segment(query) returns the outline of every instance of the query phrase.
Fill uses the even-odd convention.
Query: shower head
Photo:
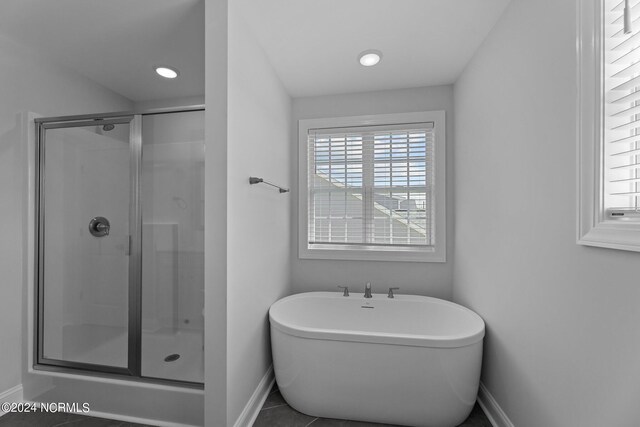
[[[102,127],[103,131],[110,131],[114,129],[115,127],[115,125],[113,124],[106,124]]]

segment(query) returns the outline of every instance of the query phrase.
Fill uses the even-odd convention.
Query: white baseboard
[[[160,427],[198,427],[190,425],[143,418],[96,411],[91,410],[89,413],[78,412],[76,414],[88,416],[142,424],[147,425],[152,425]],[[23,389],[22,385],[18,385],[4,392],[0,393],[0,403],[8,402],[9,403],[20,403],[25,402],[23,395]],[[28,403],[38,406],[40,402],[29,401]],[[0,417],[6,414],[5,412],[0,409]]]
[[[275,377],[272,365],[263,377],[235,423],[234,422],[234,427],[251,427],[255,421],[271,390],[275,381]]]
[[[23,401],[23,388],[21,384],[8,389],[0,394],[0,403],[8,402],[9,403],[19,403]],[[0,409],[0,416],[5,415],[5,412]]]
[[[189,424],[185,424],[144,418],[132,416],[127,416],[91,410],[92,411],[85,413],[79,412],[76,414],[99,418],[105,418],[105,419],[121,421],[138,424],[146,425],[150,425],[160,427],[199,427]]]
[[[75,412],[69,412],[79,415],[98,418],[102,418],[112,420],[121,421],[145,425],[151,425],[159,427],[200,427],[193,425],[159,420],[139,417],[122,415],[99,411],[90,410],[89,412],[83,412],[79,411]],[[24,401],[38,407],[42,406],[42,402]]]
[[[513,423],[510,420],[494,398],[481,381],[477,400],[493,427],[514,427]]]

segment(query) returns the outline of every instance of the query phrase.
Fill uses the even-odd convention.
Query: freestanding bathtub
[[[477,314],[462,306],[439,299],[419,296],[397,295],[392,299],[385,294],[373,294],[373,298],[365,299],[361,293],[345,297],[339,292],[311,292],[289,296],[274,303],[269,310],[275,376],[283,397],[296,410],[312,416],[415,426],[444,427],[457,426],[467,418],[475,403],[479,382],[485,326],[483,321]]]

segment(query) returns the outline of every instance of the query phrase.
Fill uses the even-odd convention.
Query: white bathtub
[[[274,369],[279,388],[286,401],[296,410],[312,416],[415,426],[455,427],[467,418],[475,403],[479,382],[485,326],[483,320],[471,310],[444,300],[419,296],[397,295],[391,300],[384,294],[373,294],[373,298],[367,299],[360,293],[345,297],[339,292],[313,292],[289,296],[273,304],[269,312]]]

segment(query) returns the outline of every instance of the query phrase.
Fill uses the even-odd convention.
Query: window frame
[[[298,141],[299,145],[298,182],[298,255],[300,259],[360,260],[377,261],[442,262],[446,262],[446,153],[445,110],[419,112],[306,119],[298,120]],[[397,125],[405,123],[421,123],[423,122],[433,122],[435,139],[434,150],[434,179],[435,183],[434,194],[435,213],[434,220],[434,246],[426,248],[404,247],[363,247],[359,245],[330,245],[326,244],[310,246],[308,240],[308,133],[309,129],[385,125]]]
[[[603,199],[604,168],[603,163],[605,136],[604,132],[603,83],[604,70],[602,42],[604,0],[577,0],[578,13],[577,32],[578,50],[577,79],[578,83],[577,116],[577,244],[630,251],[640,251],[640,222],[629,222],[607,219]]]

